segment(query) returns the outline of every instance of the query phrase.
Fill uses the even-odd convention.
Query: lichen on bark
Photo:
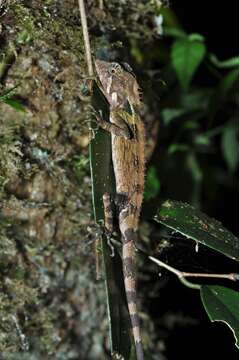
[[[1,155],[0,166],[1,185],[0,202],[0,272],[1,278],[0,311],[1,315],[0,352],[4,359],[43,359],[52,358],[62,359],[85,358],[87,353],[89,358],[98,358],[99,350],[105,341],[107,325],[105,321],[104,290],[103,284],[96,284],[91,238],[88,229],[93,226],[91,211],[89,165],[87,159],[89,138],[86,114],[86,105],[82,92],[84,88],[85,66],[81,31],[77,5],[74,1],[59,2],[55,1],[11,1],[1,15],[1,42],[0,65],[1,85],[0,94],[15,87],[13,99],[24,106],[25,112],[19,112],[4,102],[0,102],[0,151]]]
[[[0,312],[0,355],[5,359],[107,359],[109,346],[104,283],[95,281],[95,262],[92,242],[98,237],[93,223],[88,155],[89,133],[85,92],[86,64],[77,1],[71,0],[19,1],[6,1],[1,9],[0,46],[0,95],[14,88],[13,100],[20,104],[24,111],[16,111],[15,107],[0,101]],[[107,38],[117,25],[124,39],[131,34],[138,42],[153,37],[153,10],[159,1],[153,1],[151,5],[146,1],[119,2],[114,0],[107,2],[86,2],[93,43],[96,51],[100,52],[107,42]],[[105,49],[111,50],[109,42]]]

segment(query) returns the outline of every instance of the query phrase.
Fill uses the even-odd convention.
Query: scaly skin
[[[137,233],[144,188],[145,156],[145,132],[144,125],[139,116],[140,98],[140,93],[138,84],[134,76],[117,63],[112,63],[99,60],[95,60],[95,66],[100,82],[101,89],[109,103],[110,109],[110,122],[97,118],[101,127],[110,132],[112,139],[112,155],[114,171],[116,183],[116,202],[119,212],[118,221],[122,239],[123,249],[123,260],[124,280],[128,306],[132,326],[132,330],[136,348],[137,360],[144,360],[137,308],[135,258],[135,242],[137,238]]]

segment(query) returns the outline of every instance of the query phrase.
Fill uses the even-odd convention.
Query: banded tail
[[[136,279],[135,248],[135,243],[137,236],[137,231],[136,224],[134,224],[138,222],[138,216],[134,213],[129,214],[130,210],[130,206],[123,209],[120,214],[119,218],[119,222],[120,230],[122,235],[123,251],[122,250],[124,281],[127,301],[129,313],[131,321],[132,331],[136,349],[137,360],[144,360],[142,341],[140,333],[140,324],[137,307]],[[134,211],[138,212],[137,210]]]

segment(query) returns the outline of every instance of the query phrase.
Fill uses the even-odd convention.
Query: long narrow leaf
[[[135,359],[134,347],[132,344],[132,338],[130,334],[130,321],[125,298],[121,258],[116,250],[113,258],[111,255],[111,250],[108,244],[105,236],[102,236],[102,241],[101,246],[104,265],[109,323],[110,330],[111,350],[112,354],[119,354],[123,356],[125,360],[131,360]],[[95,132],[95,136],[90,145],[90,158],[91,166],[93,206],[94,208],[95,220],[102,225],[102,220],[104,220],[104,212],[102,198],[105,191],[113,195],[114,183],[114,179],[111,161],[111,144],[110,135],[103,130],[99,129]],[[102,109],[104,100],[97,87],[95,87],[93,103],[93,107],[103,110],[103,117],[106,119],[108,115],[106,109]]]

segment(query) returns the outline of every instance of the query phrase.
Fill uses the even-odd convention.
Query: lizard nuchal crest
[[[96,60],[95,63],[96,71],[100,81],[100,87],[109,104],[110,110],[110,123],[98,118],[100,126],[111,133],[112,141],[112,155],[113,165],[116,183],[116,203],[118,207],[118,220],[122,241],[122,248],[124,280],[128,307],[131,320],[133,335],[136,347],[137,360],[142,360],[144,359],[137,307],[136,284],[135,251],[135,242],[137,238],[137,233],[144,188],[145,156],[145,132],[144,125],[139,115],[139,108],[141,104],[139,87],[135,78],[130,72],[125,70],[119,63]]]

